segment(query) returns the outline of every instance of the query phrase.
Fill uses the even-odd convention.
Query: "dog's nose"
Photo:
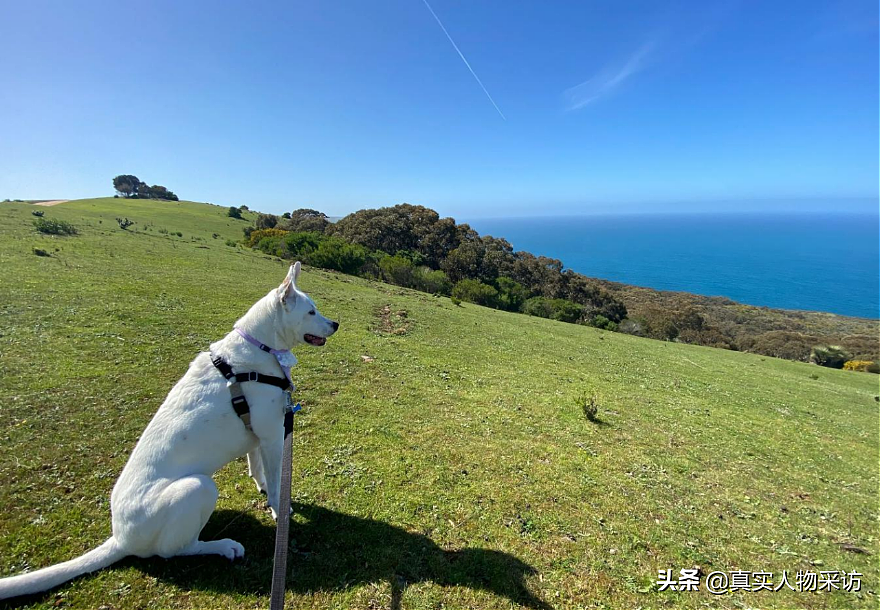
[[[331,326],[333,327],[334,333],[339,327],[339,323],[336,321],[331,321]]]

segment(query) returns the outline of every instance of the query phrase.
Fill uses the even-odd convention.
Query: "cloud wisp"
[[[624,63],[610,64],[589,79],[563,92],[563,97],[566,102],[566,110],[571,111],[579,109],[613,92],[631,77],[639,72],[646,66],[649,57],[655,46],[651,40],[634,51]]]
[[[450,35],[445,27],[428,2],[428,0],[423,0],[424,4],[437,22],[449,41],[477,82],[502,119],[506,120],[505,116],[500,109],[466,58]]]

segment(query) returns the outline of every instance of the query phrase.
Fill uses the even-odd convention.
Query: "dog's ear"
[[[279,287],[277,291],[281,303],[286,303],[288,299],[294,299],[296,295],[296,280],[299,275],[301,267],[300,262],[297,262],[290,267],[287,276]]]

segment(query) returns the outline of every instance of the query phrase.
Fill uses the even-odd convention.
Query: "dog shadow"
[[[490,549],[470,548],[450,551],[442,549],[428,537],[376,520],[361,518],[310,504],[292,503],[292,516],[287,573],[287,590],[306,595],[318,591],[341,591],[358,584],[389,582],[391,591],[390,607],[399,610],[403,593],[408,585],[428,581],[443,586],[463,586],[496,594],[518,605],[531,608],[550,608],[547,602],[533,595],[524,583],[525,577],[536,573],[535,569],[512,555]],[[217,510],[199,537],[205,540],[228,537],[243,543],[246,551],[244,560],[233,563],[219,557],[130,560],[126,562],[162,580],[171,582],[185,589],[269,595],[274,552],[275,528],[259,521],[248,513],[225,510]]]

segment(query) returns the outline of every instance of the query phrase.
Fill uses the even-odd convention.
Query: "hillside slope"
[[[879,377],[717,349],[661,342],[477,307],[348,276],[307,269],[301,282],[325,314],[341,321],[341,330],[321,349],[301,347],[295,375],[305,410],[296,417],[294,503],[288,607],[496,607],[548,605],[555,607],[787,607],[878,608]],[[109,536],[109,492],[145,424],[196,353],[230,330],[237,317],[285,276],[285,262],[224,244],[240,236],[242,223],[225,217],[225,209],[199,204],[102,199],[71,202],[45,209],[46,217],[71,221],[80,235],[60,239],[35,233],[29,204],[0,204],[0,305],[3,315],[0,363],[4,418],[0,428],[0,575],[70,559]],[[219,558],[135,559],[15,604],[30,607],[265,607],[268,603],[274,526],[239,460],[216,474],[221,497],[204,537],[234,537],[247,548],[244,561],[231,565]],[[758,593],[656,592],[657,570],[697,566],[706,571],[781,571],[837,570],[863,572],[861,593]],[[582,393],[597,394],[601,423],[587,422],[576,400]],[[137,221],[127,232],[117,228],[116,215]],[[852,544],[869,554],[851,553],[841,545]]]

